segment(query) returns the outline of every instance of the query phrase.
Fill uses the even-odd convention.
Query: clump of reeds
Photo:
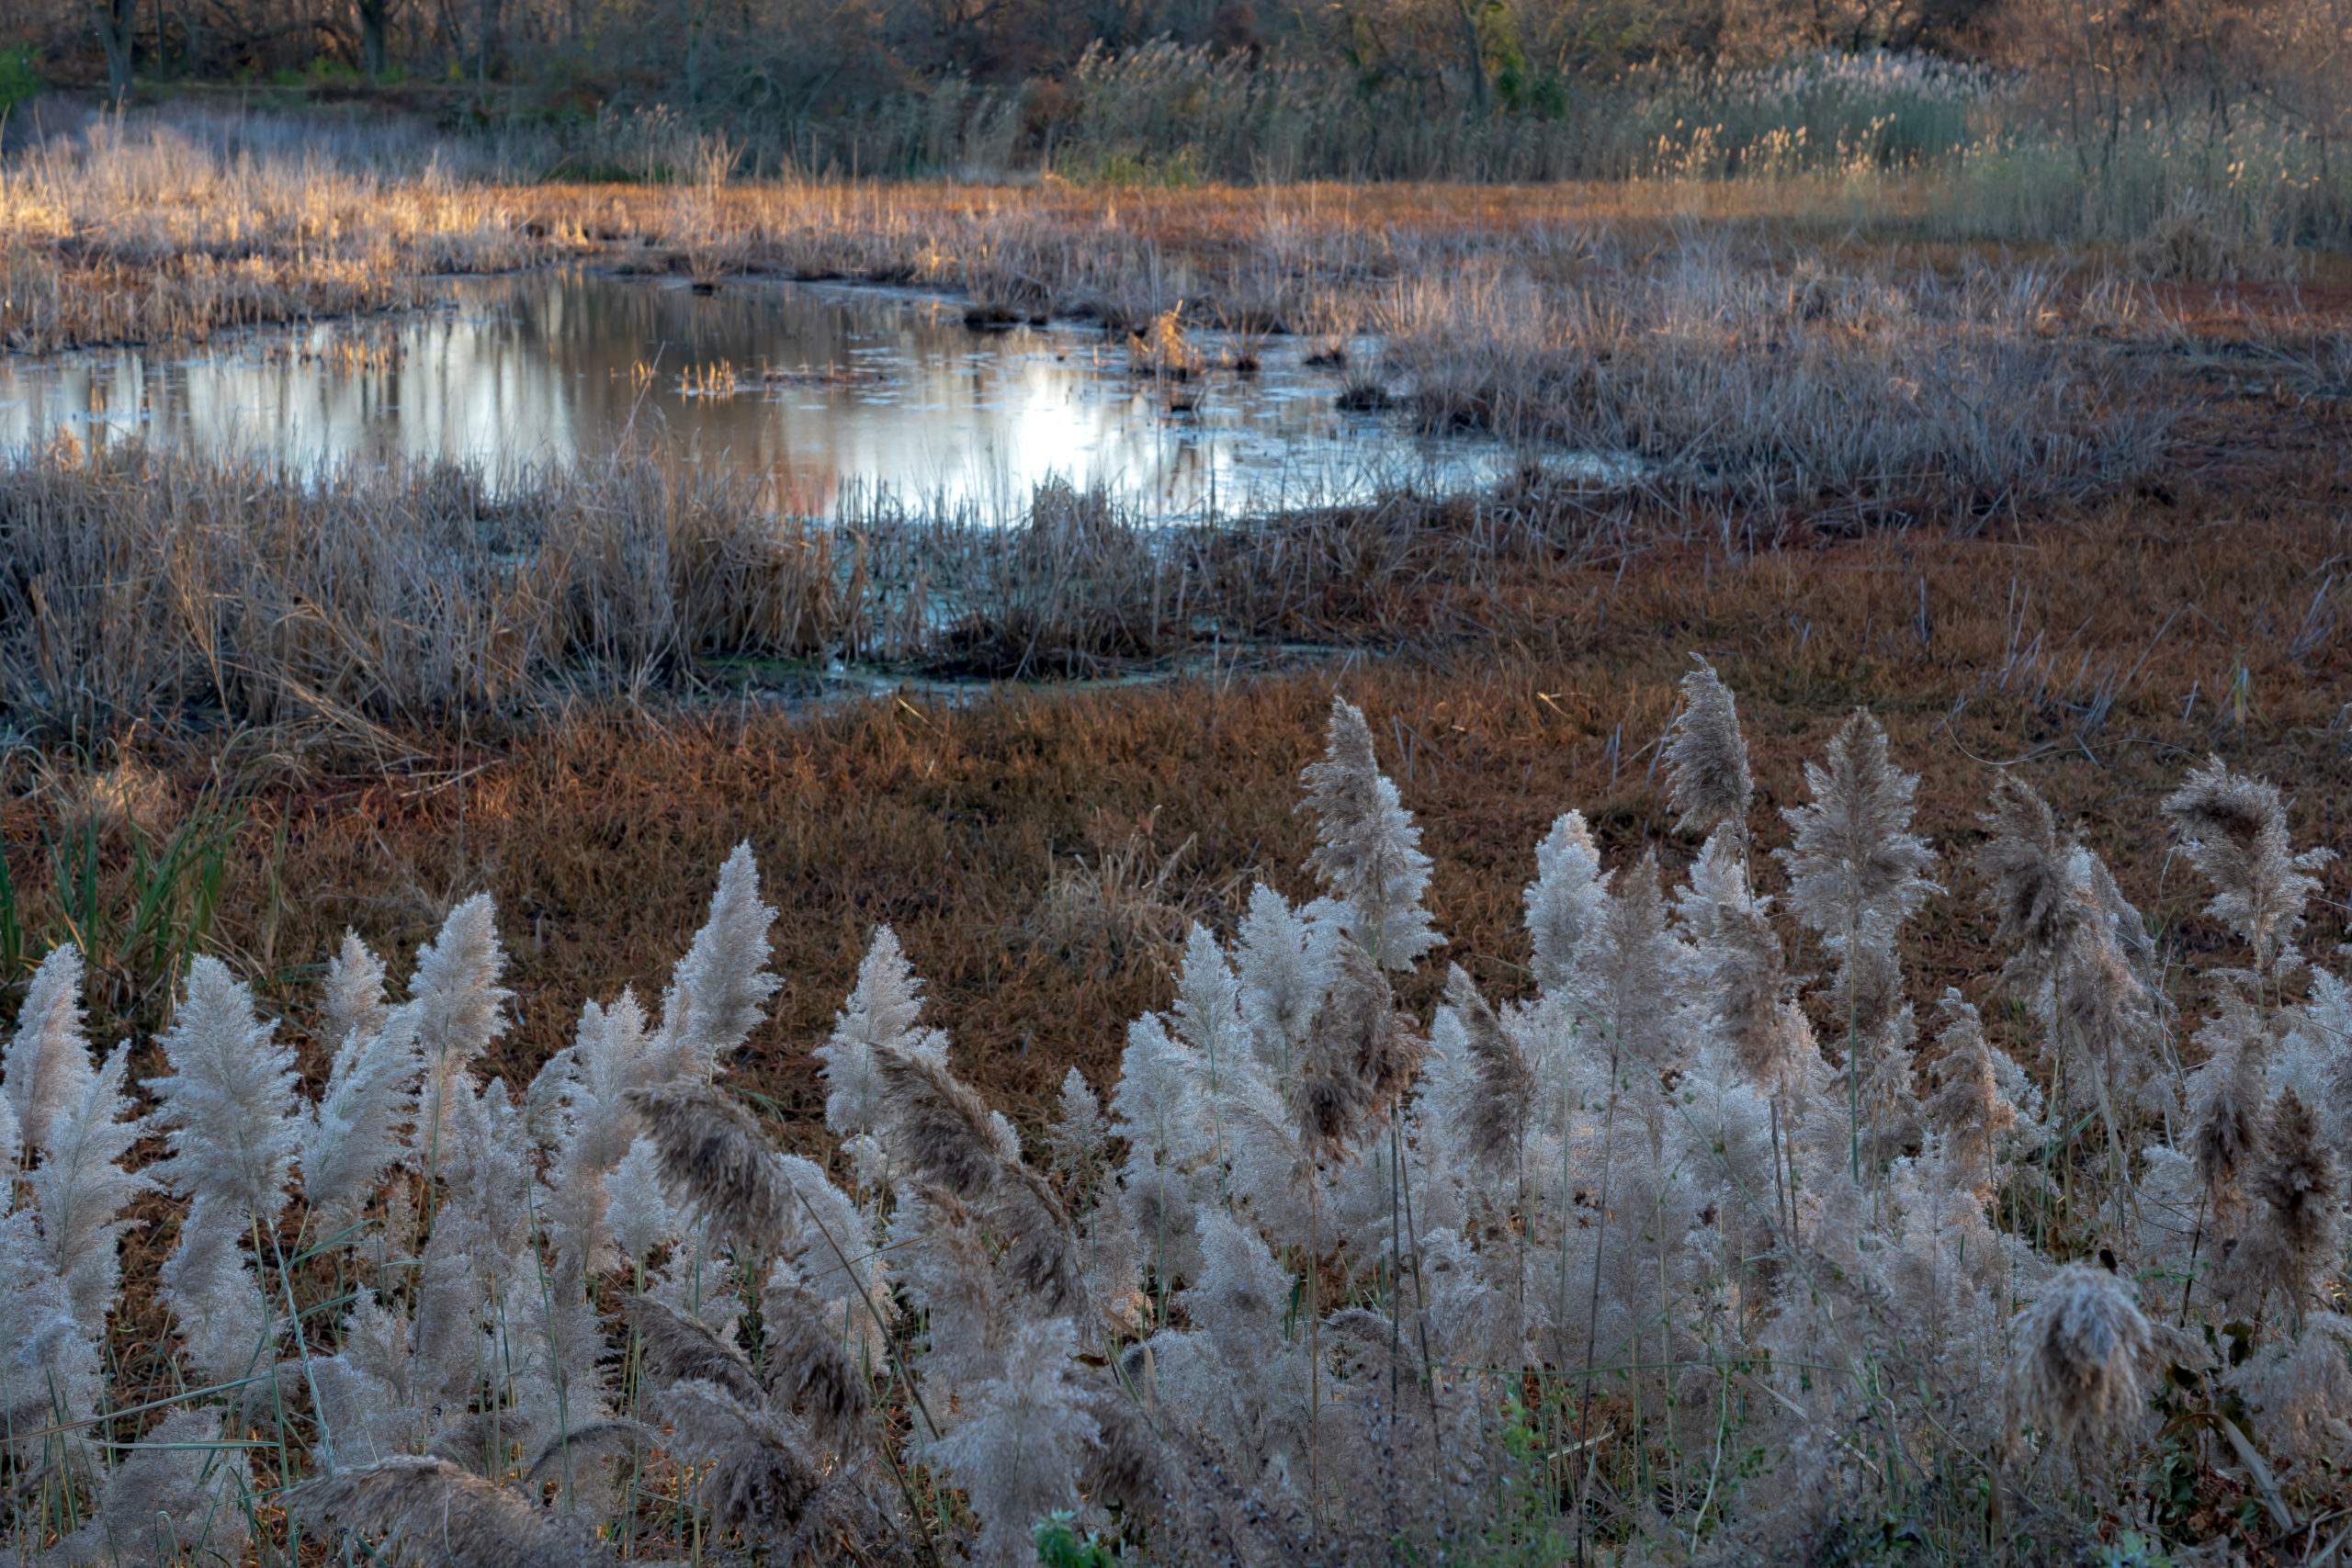
[[[2141,1465],[2229,1466],[2284,1513],[2338,1495],[2348,1412],[2335,1086],[2346,1073],[2341,978],[2324,968],[2292,996],[2275,982],[2311,891],[2277,795],[2207,768],[2167,805],[2242,933],[2185,1112],[2121,1087],[2174,1014],[2150,1001],[2114,880],[2020,780],[1999,780],[1984,860],[2017,961],[1973,989],[2027,988],[2014,1023],[2088,1085],[2055,1117],[1958,988],[1938,1001],[1939,1040],[1918,1046],[1900,933],[1937,891],[1886,738],[1866,716],[1841,728],[1791,821],[1792,915],[1841,961],[1842,1040],[1814,1036],[1781,916],[1744,848],[1758,778],[1724,671],[1699,669],[1668,750],[1677,810],[1712,836],[1669,898],[1657,850],[1610,868],[1580,815],[1564,814],[1542,844],[1525,904],[1536,965],[1514,996],[1453,968],[1426,1019],[1399,992],[1440,940],[1418,828],[1363,712],[1340,700],[1303,785],[1317,827],[1305,905],[1261,885],[1234,932],[1186,934],[1167,1009],[1137,1019],[1107,1093],[1073,1073],[1042,1137],[1024,1136],[963,1072],[894,933],[879,929],[817,1066],[831,1151],[787,1155],[728,1071],[764,1024],[773,920],[748,850],[719,866],[707,917],[650,1011],[629,992],[583,1005],[574,1040],[520,1085],[481,1073],[513,1002],[491,902],[459,903],[401,977],[354,934],[327,965],[320,1014],[336,1039],[323,1086],[302,1089],[292,1045],[225,958],[198,958],[179,986],[157,1076],[133,1087],[126,1048],[92,1057],[71,947],[40,964],[0,1064],[11,1204],[0,1220],[0,1387],[17,1539],[74,1561],[293,1549],[282,1515],[407,1561],[569,1562],[702,1551],[843,1562],[1032,1562],[1039,1526],[1089,1532],[1151,1561],[1363,1562],[1404,1542],[1427,1554],[1677,1553],[1709,1531],[1731,1554],[1824,1553],[1907,1497],[1934,1551],[1958,1562],[2016,1512],[2088,1531]],[[170,1335],[126,1362],[119,1247],[153,1235]],[[168,1157],[127,1168],[150,1130]],[[2177,1447],[2183,1418],[2222,1446]]]

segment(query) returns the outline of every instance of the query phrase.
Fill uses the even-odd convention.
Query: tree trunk
[[[1455,0],[1462,38],[1462,45],[1471,89],[1473,109],[1482,119],[1489,110],[1491,87],[1486,66],[1484,39],[1469,0]]]
[[[371,80],[380,78],[388,65],[388,29],[392,0],[356,0],[356,7],[360,26],[364,68]]]
[[[119,107],[127,96],[131,85],[133,32],[135,25],[137,0],[98,0],[95,8],[96,28],[107,64],[110,103]]]
[[[481,0],[476,73],[478,90],[485,88],[493,39],[501,28],[501,0]]]

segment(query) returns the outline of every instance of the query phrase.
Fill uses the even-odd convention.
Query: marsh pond
[[[1099,484],[1145,519],[1172,523],[1362,501],[1388,489],[1459,492],[1495,481],[1513,455],[1492,440],[1418,435],[1396,411],[1341,408],[1343,376],[1325,343],[1192,333],[1172,367],[1087,323],[972,324],[961,299],[866,287],[731,279],[707,294],[684,281],[562,272],[448,280],[437,304],[398,315],[234,333],[196,348],[104,350],[45,359],[0,359],[0,447],[38,445],[68,429],[85,445],[135,438],[169,449],[263,456],[308,470],[334,463],[443,458],[481,463],[498,486],[546,467],[597,458],[626,440],[659,435],[692,461],[732,464],[761,477],[780,513],[828,516],[852,503],[889,504],[988,519],[1019,516],[1035,486],[1057,476],[1081,489]]]

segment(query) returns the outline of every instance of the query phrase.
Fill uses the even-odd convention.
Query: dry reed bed
[[[714,659],[780,660],[832,657],[905,661],[983,676],[1090,673],[1227,643],[1459,633],[1447,604],[1531,558],[1578,559],[1645,531],[1629,502],[1431,504],[1407,498],[1372,507],[1159,530],[1101,497],[1047,484],[1013,524],[864,505],[827,524],[772,520],[752,479],[647,452],[511,479],[494,494],[478,471],[436,466],[347,470],[303,480],[260,465],[112,449],[91,457],[61,445],[0,465],[0,712],[25,728],[92,739],[142,726],[287,725],[349,737],[526,724],[549,702],[693,688]]]

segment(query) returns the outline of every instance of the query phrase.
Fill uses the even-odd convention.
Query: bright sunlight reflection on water
[[[695,460],[740,464],[766,477],[779,511],[827,514],[850,492],[887,489],[910,507],[970,508],[982,517],[1015,515],[1048,476],[1103,485],[1146,513],[1170,521],[1360,500],[1386,486],[1454,491],[1491,483],[1510,463],[1501,445],[1470,438],[1416,438],[1394,413],[1341,412],[1336,405],[1340,372],[1305,365],[1310,344],[1286,338],[1249,345],[1211,333],[1194,340],[1207,370],[1182,383],[1134,373],[1125,344],[1079,324],[974,331],[957,301],[875,288],[733,280],[707,297],[684,283],[563,273],[451,281],[446,304],[407,316],[237,334],[198,353],[113,351],[44,361],[0,359],[0,446],[45,442],[61,423],[89,443],[132,437],[195,450],[262,452],[301,467],[402,456],[481,460],[499,476],[608,453],[624,434],[665,436]],[[1263,362],[1254,374],[1226,367],[1249,346]]]

